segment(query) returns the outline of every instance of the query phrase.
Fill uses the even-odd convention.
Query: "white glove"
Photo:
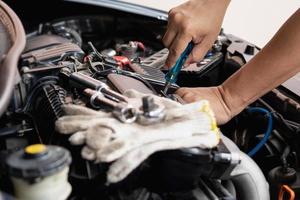
[[[153,96],[155,102],[163,104],[166,109],[166,115],[164,120],[160,123],[145,126],[137,123],[127,124],[123,123],[116,119],[109,113],[105,113],[101,111],[95,111],[82,106],[70,105],[63,106],[67,115],[56,121],[56,129],[63,134],[68,134],[75,133],[70,138],[70,142],[75,145],[86,144],[82,151],[82,155],[85,159],[92,160],[96,160],[96,162],[111,162],[117,160],[109,169],[107,178],[109,183],[117,182],[123,179],[144,160],[153,153],[162,150],[174,149],[192,147],[211,148],[216,146],[219,141],[218,129],[216,127],[214,117],[213,117],[207,101],[202,101],[191,104],[183,105],[165,98]],[[130,98],[130,102],[137,106],[141,105],[141,98],[145,96],[135,91],[130,91],[125,94]]]

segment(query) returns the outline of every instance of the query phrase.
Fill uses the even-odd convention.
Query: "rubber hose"
[[[238,200],[270,200],[269,187],[268,183],[266,180],[264,175],[261,170],[255,162],[246,154],[240,151],[238,148],[231,140],[224,136],[222,136],[223,142],[227,145],[232,152],[232,150],[236,153],[238,153],[241,160],[240,164],[237,165],[230,174],[229,180],[232,180],[235,187]]]

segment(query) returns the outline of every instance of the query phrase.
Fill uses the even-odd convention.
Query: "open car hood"
[[[172,0],[164,1],[163,5],[159,4],[157,4],[157,1],[142,0],[64,0],[66,1],[75,2],[94,5],[104,7],[110,8],[127,12],[131,13],[138,14],[163,20],[167,20],[168,15],[168,11],[173,7],[185,1],[183,0]]]

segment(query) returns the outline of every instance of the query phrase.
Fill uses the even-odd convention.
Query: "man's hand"
[[[163,38],[163,42],[165,46],[169,49],[169,55],[166,62],[166,67],[170,68],[174,65],[177,59],[187,46],[191,40],[195,45],[190,55],[186,61],[186,64],[192,63],[201,60],[210,48],[220,32],[220,28],[228,5],[231,0],[190,0],[174,8],[169,11],[168,25],[167,30]]]
[[[217,123],[221,124],[225,123],[240,112],[247,106],[266,93],[279,85],[291,77],[300,72],[300,59],[299,55],[300,49],[300,9],[298,9],[284,24],[270,41],[259,53],[240,69],[218,87],[202,88],[183,88],[178,90],[176,93],[189,103],[195,101],[202,99],[206,99],[210,102],[212,110],[215,111]]]
[[[205,99],[209,101],[212,109],[216,115],[215,116],[218,125],[224,124],[230,120],[233,116],[232,115],[231,106],[227,103],[227,99],[224,99],[224,90],[220,87],[210,87],[208,88],[181,88],[176,91],[177,94],[182,97],[185,102],[189,103],[194,102]]]

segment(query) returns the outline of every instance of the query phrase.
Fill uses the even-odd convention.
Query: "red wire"
[[[295,192],[287,185],[282,185],[280,188],[278,199],[279,200],[284,200],[284,194],[287,193],[289,194],[289,200],[295,200]]]

